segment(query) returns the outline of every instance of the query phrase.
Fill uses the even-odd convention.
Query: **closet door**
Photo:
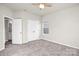
[[[39,39],[40,33],[40,29],[41,29],[40,25],[41,25],[39,20],[28,20],[27,27],[27,32],[28,36],[27,34],[28,39],[26,40],[30,41]]]
[[[22,44],[22,19],[15,19],[13,20],[12,29],[12,43],[15,44]]]

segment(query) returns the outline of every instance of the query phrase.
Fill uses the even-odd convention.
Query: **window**
[[[43,24],[44,24],[43,29],[43,33],[45,34],[49,34],[49,30],[48,23],[46,20]]]

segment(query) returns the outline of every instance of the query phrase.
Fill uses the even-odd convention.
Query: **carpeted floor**
[[[41,39],[39,40],[32,41],[22,45],[13,45],[11,44],[7,45],[6,49],[5,49],[1,51],[0,52],[0,56],[78,56],[79,54],[79,50],[74,48],[69,47],[55,43],[44,40]]]

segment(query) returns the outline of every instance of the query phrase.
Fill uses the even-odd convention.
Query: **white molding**
[[[3,23],[3,39],[4,47],[0,49],[1,50],[5,49],[5,26],[4,19],[5,21],[4,17],[9,17],[7,18],[14,19],[8,16],[4,16],[2,17]]]
[[[49,40],[45,38],[43,38],[43,40],[47,40],[47,41],[55,43],[61,45],[73,48],[78,49],[79,49],[79,47],[72,46],[67,44],[62,43],[51,40]]]
[[[0,51],[4,50],[6,48],[2,47],[4,48],[0,48]]]

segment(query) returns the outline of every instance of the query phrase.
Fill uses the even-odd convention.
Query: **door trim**
[[[5,17],[9,18],[13,20],[13,18],[8,16],[3,16],[3,38],[4,48],[5,50],[5,18],[4,20]]]

